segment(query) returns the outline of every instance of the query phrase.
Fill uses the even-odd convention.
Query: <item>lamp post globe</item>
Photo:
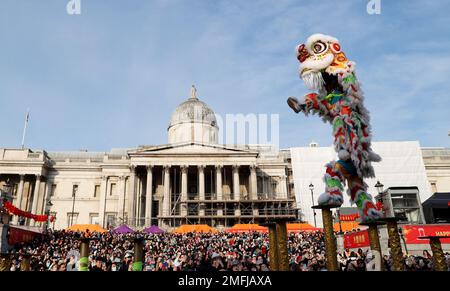
[[[382,194],[384,185],[378,180],[376,184],[373,186],[377,189],[378,193],[378,194]]]

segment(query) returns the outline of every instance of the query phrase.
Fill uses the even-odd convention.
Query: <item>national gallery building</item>
[[[278,218],[305,221],[322,227],[321,215],[317,215],[311,208],[325,188],[322,179],[326,162],[338,159],[332,147],[320,147],[313,142],[307,147],[299,147],[276,151],[269,145],[219,145],[219,129],[215,114],[204,102],[200,101],[193,86],[189,98],[178,106],[172,114],[168,128],[168,143],[164,145],[148,146],[126,149],[114,149],[109,152],[49,152],[42,150],[0,148],[0,191],[7,186],[13,205],[22,210],[37,214],[48,214],[56,216],[56,220],[49,226],[56,229],[62,229],[74,224],[98,224],[105,228],[125,224],[138,228],[155,225],[168,229],[184,224],[206,224],[220,229],[239,223],[261,223]],[[373,142],[373,148],[384,160],[374,164],[376,179],[366,179],[371,195],[377,196],[375,185],[379,181],[388,189],[417,189],[417,207],[435,193],[450,193],[450,148],[421,148],[418,141],[398,141],[393,142]],[[12,224],[43,227],[44,224],[13,216]],[[413,211],[406,206],[399,210],[409,217]],[[346,196],[343,207],[351,207]]]
[[[189,98],[178,106],[173,113],[168,128],[168,144],[153,146],[141,146],[130,149],[114,149],[109,152],[49,152],[42,150],[0,148],[0,188],[6,184],[10,185],[14,206],[34,214],[46,214],[57,215],[51,226],[58,230],[74,224],[98,224],[104,227],[113,227],[124,223],[138,228],[155,224],[167,229],[183,224],[207,224],[218,228],[231,226],[237,223],[260,223],[272,218],[282,218],[295,219],[297,212],[288,152],[272,152],[268,146],[231,146],[218,144],[219,130],[214,112],[198,98],[194,88]],[[42,226],[32,220],[14,217],[11,224]]]

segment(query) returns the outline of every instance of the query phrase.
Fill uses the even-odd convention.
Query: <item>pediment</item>
[[[172,155],[176,154],[185,155],[207,154],[218,155],[245,155],[256,156],[259,152],[243,147],[234,147],[216,144],[206,144],[198,143],[192,142],[194,143],[188,143],[170,144],[155,146],[141,147],[135,150],[128,152],[130,156],[153,155]]]

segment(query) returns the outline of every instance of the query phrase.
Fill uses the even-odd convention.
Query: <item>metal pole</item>
[[[278,249],[277,240],[276,225],[273,223],[271,223],[267,225],[269,229],[269,249],[270,269],[272,271],[278,271],[280,270],[279,266]]]
[[[409,254],[406,241],[404,236],[403,233],[401,226],[400,228],[398,228],[399,233],[400,237],[403,242],[405,249],[406,255],[410,255]]]
[[[440,240],[442,238],[450,238],[450,236],[422,236],[424,237],[419,237],[419,239],[429,239],[429,243],[433,254],[433,263],[435,271],[448,271],[448,266],[446,262],[446,259],[443,252]]]
[[[380,267],[381,271],[385,271],[383,260],[381,249],[380,241],[379,239],[378,228],[376,223],[369,223],[365,225],[369,225],[368,233],[370,242],[370,246],[371,250],[376,251],[379,253],[381,262],[380,263]]]
[[[316,217],[316,213],[314,208],[313,208],[314,224],[314,225],[317,229]],[[313,206],[314,204],[314,202],[313,191],[314,190],[310,189],[311,193],[312,203]]]
[[[134,258],[132,268],[133,271],[142,271],[143,269],[143,259],[144,255],[143,248],[143,239],[141,238],[136,238],[134,241]]]
[[[338,208],[337,211],[339,225],[340,233],[341,234],[343,233],[342,228],[342,226],[340,216],[340,208]]]
[[[325,244],[326,254],[326,262],[328,271],[338,271],[337,254],[337,250],[336,239],[334,235],[333,227],[332,214],[330,207],[324,206],[313,206],[313,209],[318,208],[322,209],[323,228]]]
[[[87,238],[82,238],[81,240],[80,251],[79,270],[80,271],[89,271],[89,239]]]
[[[30,261],[31,255],[27,254],[25,254],[24,253],[23,258],[20,264],[20,271],[31,271]]]
[[[24,149],[25,138],[26,134],[27,127],[29,119],[29,109],[27,109],[27,113],[26,115],[24,127],[23,132],[22,141],[21,148]]]
[[[70,226],[74,225],[73,224],[74,211],[75,201],[75,193],[74,191],[72,196],[73,198],[72,210],[71,215],[71,219]]]
[[[0,272],[5,271],[10,271],[11,263],[11,257],[10,255],[5,253],[0,255]]]
[[[390,218],[392,219],[386,218],[388,219],[385,219],[387,223],[387,229],[389,237],[389,242],[393,260],[393,270],[396,271],[402,271],[404,270],[403,263],[403,255],[398,228],[397,222],[396,218]]]
[[[284,221],[277,221],[276,224],[277,247],[278,255],[278,261],[279,271],[289,271],[289,259],[287,245],[287,231],[286,222]]]

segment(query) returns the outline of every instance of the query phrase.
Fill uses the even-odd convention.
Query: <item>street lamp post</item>
[[[50,209],[52,205],[53,207],[53,203],[49,200],[46,205],[46,210],[45,214],[47,215],[47,220],[45,224],[45,232],[47,232],[49,224],[50,213]]]
[[[340,214],[340,208],[341,207],[337,208],[337,213],[339,225],[339,230],[340,230],[339,234],[343,234],[341,221]]]
[[[398,228],[398,232],[400,236],[401,240],[402,239],[405,249],[406,255],[408,255],[408,251],[406,241],[404,236],[402,227],[400,225]]]
[[[70,223],[69,227],[73,225],[74,209],[75,204],[76,188],[73,188],[72,195],[73,200],[72,203],[72,207],[71,216]]]
[[[314,198],[313,194],[314,186],[312,183],[310,183],[309,188],[311,192],[312,205],[314,206]],[[314,208],[313,210],[314,222],[314,226],[317,227],[316,220],[316,213]]]
[[[378,180],[377,179],[377,183],[373,186],[377,189],[378,195],[377,201],[381,202],[382,206],[384,204],[383,201],[383,189],[384,185]]]

